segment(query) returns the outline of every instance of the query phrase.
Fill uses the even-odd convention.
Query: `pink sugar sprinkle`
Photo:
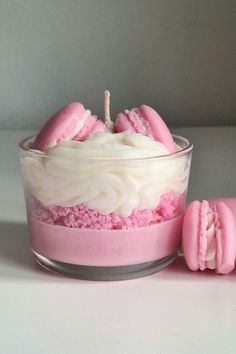
[[[183,196],[174,195],[173,193],[166,193],[161,196],[160,201],[156,208],[152,209],[144,209],[142,210],[134,209],[132,213],[129,217],[122,217],[113,213],[106,215],[101,214],[97,210],[91,209],[85,204],[81,204],[71,207],[63,207],[54,205],[46,207],[39,202],[35,203],[36,206],[33,212],[33,216],[40,221],[45,223],[64,226],[72,228],[104,229],[111,230],[136,228],[158,223],[168,220],[176,216],[183,210],[184,204],[184,200]]]

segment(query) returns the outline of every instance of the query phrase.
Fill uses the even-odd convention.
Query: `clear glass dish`
[[[30,144],[35,137],[25,138],[19,145],[19,155],[25,193],[28,227],[32,251],[37,262],[47,269],[67,276],[93,280],[116,280],[136,278],[154,273],[166,267],[176,258],[181,242],[181,230],[189,177],[192,150],[193,146],[187,139],[179,136],[173,136],[176,143],[180,148],[178,152],[163,156],[131,159],[127,158],[83,158],[74,156],[73,160],[64,153],[63,156],[43,153],[39,151],[30,149]]]

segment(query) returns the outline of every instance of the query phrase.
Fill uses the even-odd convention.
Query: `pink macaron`
[[[183,224],[182,241],[183,249],[185,260],[189,268],[193,271],[209,269],[215,269],[216,273],[221,274],[228,274],[234,269],[236,253],[236,230],[234,217],[231,211],[224,202],[219,202],[211,207],[208,201],[204,200],[202,202],[194,201],[189,205],[185,213]]]
[[[209,204],[213,207],[213,206],[219,204],[217,203],[222,202],[227,205],[227,206],[231,211],[233,215],[235,220],[235,225],[236,223],[236,197],[219,197],[217,198],[212,198],[208,199]]]
[[[43,151],[58,144],[63,141],[71,140],[75,140],[84,141],[90,135],[96,132],[106,130],[105,126],[103,122],[98,120],[96,116],[91,115],[90,110],[86,110],[82,104],[78,102],[73,102],[63,107],[50,118],[47,122],[42,128],[36,137],[33,144],[32,148],[37,149]]]
[[[163,120],[157,112],[152,108],[146,105],[142,105],[138,108],[136,108],[129,110],[125,110],[124,113],[119,113],[116,118],[115,127],[116,132],[130,131],[132,133],[139,133],[150,137],[164,144],[171,153],[177,152],[176,146],[173,139],[171,134],[167,126]]]

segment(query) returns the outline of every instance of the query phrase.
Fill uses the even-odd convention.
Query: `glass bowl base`
[[[153,261],[140,264],[131,265],[123,266],[92,266],[72,264],[62,262],[50,259],[32,250],[35,258],[38,263],[44,268],[55,273],[65,276],[73,278],[78,278],[83,280],[106,281],[112,281],[125,280],[137,278],[147,276],[154,273],[159,271],[165,268],[173,262],[178,255],[178,251],[175,252],[168,256],[158,260]]]

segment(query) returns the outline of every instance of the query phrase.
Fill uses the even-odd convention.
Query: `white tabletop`
[[[0,131],[0,138],[0,284],[0,353],[9,354],[131,354],[139,353],[182,354],[236,354],[236,270],[230,276],[217,276],[210,272],[194,273],[188,271],[181,257],[167,269],[148,277],[134,280],[115,282],[90,282],[56,276],[40,268],[34,261],[31,255],[27,235],[23,195],[17,164],[16,144],[20,139],[32,133],[28,131]],[[184,135],[195,143],[189,199],[218,195],[236,195],[236,169],[235,164],[236,142],[236,128],[179,128],[174,131]]]

